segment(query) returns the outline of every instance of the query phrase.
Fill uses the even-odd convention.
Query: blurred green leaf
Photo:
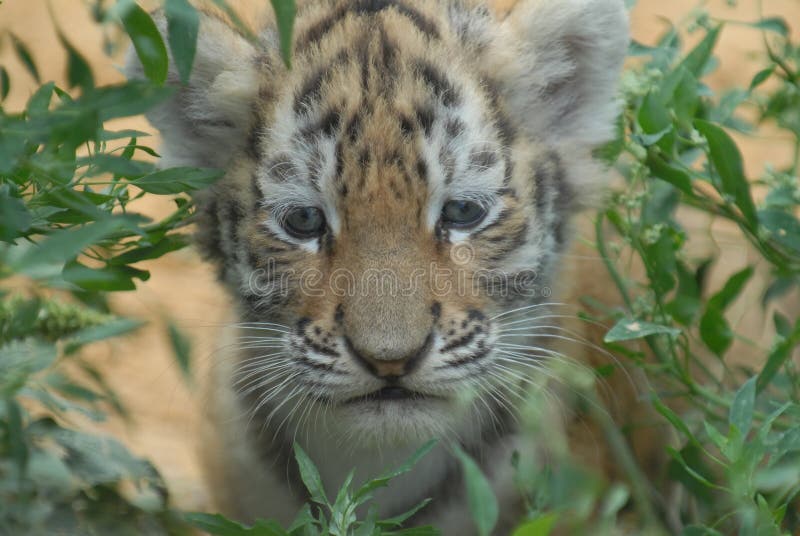
[[[7,71],[5,67],[0,66],[0,101],[5,100],[8,95],[10,91],[10,78]]]
[[[294,452],[301,478],[309,493],[311,500],[318,504],[330,506],[323,485],[320,474],[313,462],[299,445],[300,444],[294,443]]]
[[[754,228],[757,222],[756,210],[751,196],[749,184],[744,174],[741,153],[732,138],[720,127],[704,120],[698,119],[694,122],[696,128],[708,140],[710,157],[721,180],[722,193],[732,196],[749,225]]]
[[[359,505],[364,498],[371,496],[372,492],[379,488],[387,486],[391,480],[410,471],[419,461],[431,451],[437,442],[432,440],[426,443],[422,446],[407,460],[397,468],[369,481],[365,484],[354,494],[353,501]]]
[[[67,53],[68,60],[67,69],[67,79],[70,88],[79,87],[85,92],[91,90],[94,86],[94,79],[90,65],[85,59],[73,46],[59,30],[57,33],[60,40]]]
[[[6,242],[13,243],[29,229],[32,223],[32,218],[23,200],[18,197],[11,195],[11,187],[7,184],[0,184],[0,240]]]
[[[252,527],[248,527],[236,522],[230,520],[219,514],[193,513],[184,514],[184,519],[194,527],[214,536],[286,536],[289,534],[273,521],[257,521]]]
[[[41,79],[36,65],[32,55],[27,47],[17,36],[12,33],[9,33],[15,51],[19,59],[23,64],[27,70],[37,83],[41,84]]]
[[[149,279],[149,273],[137,270],[124,266],[105,266],[101,268],[91,268],[76,261],[71,261],[65,265],[62,274],[63,279],[86,290],[101,291],[128,291],[137,289],[133,278],[144,280]]]
[[[168,335],[173,352],[180,369],[185,378],[189,378],[191,374],[191,342],[174,323],[169,322],[167,326]]]
[[[477,464],[460,446],[454,443],[453,447],[456,456],[460,461],[463,472],[467,498],[474,523],[480,536],[489,536],[496,525],[499,517],[499,508],[496,496],[490,484]]]
[[[86,248],[113,234],[129,221],[126,217],[109,217],[104,221],[100,221],[77,228],[69,228],[56,231],[47,236],[44,240],[34,245],[14,264],[13,268],[18,271],[25,272],[41,264],[62,264],[74,258]]]
[[[680,334],[681,330],[679,329],[644,321],[625,318],[618,321],[612,329],[608,331],[604,338],[604,342],[614,342],[638,339],[657,334],[665,334],[674,337]]]
[[[291,67],[291,49],[293,34],[294,23],[296,12],[295,0],[270,0],[275,14],[280,37],[280,45],[282,58],[287,67]]]
[[[184,167],[177,167],[151,173],[133,181],[134,185],[149,193],[163,195],[169,195],[192,191],[204,188],[212,184],[224,174],[222,170]]]
[[[138,57],[141,63],[146,77],[157,85],[163,85],[167,79],[168,71],[168,58],[167,49],[156,25],[148,13],[136,4],[133,0],[118,3],[119,13],[126,32],[130,37]]]
[[[164,10],[167,22],[168,41],[172,56],[183,84],[188,84],[190,77],[197,47],[197,38],[200,21],[197,11],[187,0],[166,0],[164,4]]]
[[[791,334],[782,338],[770,351],[766,362],[759,373],[757,387],[758,392],[763,391],[770,383],[779,371],[789,360],[794,350],[800,343],[800,319],[798,319]]]
[[[0,398],[12,396],[23,387],[28,377],[47,368],[55,362],[57,354],[55,346],[46,342],[32,338],[22,340],[15,340],[0,346]]]
[[[127,334],[137,329],[143,325],[143,322],[136,320],[123,318],[114,320],[98,326],[94,326],[83,329],[73,334],[67,342],[65,349],[65,353],[73,353],[81,347],[87,344]]]
[[[783,246],[793,251],[795,254],[800,255],[800,221],[793,215],[779,210],[771,209],[759,211],[758,215],[759,221],[770,233],[771,237],[777,242]]]
[[[558,514],[554,513],[548,513],[539,516],[535,519],[527,522],[516,528],[512,534],[512,536],[549,536],[554,528],[558,518]]]
[[[736,427],[743,437],[748,434],[752,426],[756,395],[756,383],[758,378],[755,376],[745,382],[736,393],[730,408],[728,422],[732,425]]]
[[[684,193],[693,197],[692,182],[691,176],[687,172],[667,163],[662,157],[649,152],[647,163],[654,176],[671,184]]]
[[[718,40],[722,26],[716,26],[715,28],[708,30],[706,35],[703,39],[686,57],[681,63],[681,66],[687,70],[697,78],[702,76],[712,54]]]
[[[711,297],[709,301],[709,306],[716,308],[722,311],[726,310],[741,293],[748,281],[752,278],[754,271],[754,267],[747,267],[731,276],[726,282],[722,289]]]
[[[749,23],[748,25],[761,30],[777,33],[785,37],[790,33],[790,28],[786,21],[780,17],[769,17],[754,23]]]
[[[748,90],[751,92],[765,82],[774,72],[776,67],[774,65],[769,67],[758,72],[752,79]]]
[[[703,341],[709,349],[721,358],[729,348],[733,340],[733,333],[721,309],[717,307],[708,306],[700,320],[700,334]]]

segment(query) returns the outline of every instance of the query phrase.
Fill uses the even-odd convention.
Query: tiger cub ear
[[[258,52],[255,46],[228,24],[213,16],[201,12],[196,51],[191,77],[186,85],[182,84],[171,54],[167,85],[175,87],[175,92],[169,99],[146,114],[150,122],[160,131],[163,141],[161,149],[163,165],[168,167],[181,165],[224,168],[232,155],[246,144],[252,120],[252,110],[259,88],[256,64]],[[127,55],[125,74],[130,79],[145,79],[144,70],[132,46]],[[154,20],[166,44],[167,40],[167,24],[163,15],[155,14]]]
[[[616,99],[617,83],[629,43],[629,21],[623,0],[518,0],[500,22],[505,38],[512,40],[514,52],[498,65],[499,77],[511,112],[522,118],[523,126],[532,136],[572,144],[578,149],[590,149],[612,138],[614,121],[619,111],[619,104]]]

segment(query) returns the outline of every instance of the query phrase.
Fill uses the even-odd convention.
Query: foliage
[[[353,491],[352,486],[354,472],[350,473],[332,503],[326,495],[319,472],[312,461],[299,445],[295,444],[294,448],[301,478],[307,489],[311,503],[303,506],[293,522],[285,530],[273,521],[259,521],[249,528],[218,515],[200,514],[190,514],[186,517],[192,525],[215,536],[317,536],[321,535],[344,536],[352,535],[377,536],[434,536],[440,533],[432,527],[401,528],[403,522],[426,506],[430,500],[424,501],[407,512],[387,520],[379,520],[375,506],[370,507],[364,520],[359,520],[355,510],[371,501],[375,491],[388,485],[391,480],[410,471],[417,461],[430,451],[436,443],[432,441],[422,447],[397,469],[368,481]]]
[[[796,122],[800,93],[800,48],[789,40],[788,26],[780,19],[763,19],[749,25],[762,34],[767,64],[747,88],[732,88],[717,96],[701,80],[715,69],[714,49],[726,24],[698,10],[687,24],[703,39],[683,56],[679,28],[672,28],[653,49],[634,43],[631,52],[641,60],[625,74],[626,105],[619,127],[619,138],[600,153],[617,166],[625,180],[596,220],[597,247],[620,291],[625,307],[603,315],[617,322],[605,337],[610,348],[641,366],[655,387],[651,395],[653,405],[681,438],[678,447],[666,447],[670,456],[669,478],[683,487],[687,500],[665,505],[676,516],[671,531],[687,534],[794,534],[800,526],[797,507],[800,488],[800,385],[796,362],[790,358],[800,341],[800,320],[787,318],[771,307],[777,297],[796,291],[800,280],[800,222],[797,218],[800,204],[800,124]],[[708,271],[720,258],[693,258],[690,251],[694,237],[681,224],[682,219],[700,214],[735,223],[741,244],[750,243],[759,263],[743,266],[716,289],[709,286]],[[794,148],[794,160],[786,169],[766,169],[759,179],[746,176],[740,150],[729,131],[753,135],[762,125],[780,129]],[[766,273],[761,306],[765,321],[772,315],[776,334],[771,347],[765,349],[737,334],[726,313],[748,285],[756,285],[755,268]],[[637,283],[623,275],[630,264],[640,263],[647,278]],[[729,351],[738,338],[751,355],[746,366]],[[643,346],[619,345],[619,340],[641,339]],[[755,124],[743,117],[756,117]]]
[[[0,109],[0,283],[4,289],[0,295],[0,534],[98,533],[177,534],[190,530],[180,515],[170,509],[164,482],[151,464],[130,454],[117,440],[80,431],[82,420],[103,420],[109,411],[128,417],[124,408],[99,371],[80,352],[83,346],[131,332],[142,324],[136,320],[116,317],[107,305],[106,292],[133,290],[151,274],[136,265],[186,247],[189,242],[183,228],[190,223],[194,207],[186,194],[213,183],[221,174],[219,170],[178,168],[157,170],[151,160],[159,154],[142,141],[148,134],[130,130],[110,131],[108,121],[142,114],[169,96],[173,90],[165,85],[168,51],[150,15],[133,2],[120,0],[107,10],[101,1],[92,7],[98,24],[121,26],[131,38],[152,81],[97,87],[89,65],[59,30],[59,38],[68,54],[67,77],[70,92],[51,83],[42,83],[21,112]],[[165,1],[170,49],[184,80],[190,72],[196,43],[198,13],[184,0]],[[175,210],[157,222],[135,212],[134,204],[144,196],[171,195]],[[35,60],[21,38],[9,33],[0,37],[11,44],[22,64],[38,82],[41,76]],[[169,334],[184,370],[188,342],[173,325]],[[5,68],[1,68],[1,98],[5,99],[13,82]]]
[[[727,24],[698,9],[662,37],[655,48],[631,43],[632,62],[624,77],[625,106],[616,140],[596,153],[619,171],[622,179],[597,217],[595,244],[625,304],[618,309],[587,302],[585,318],[614,326],[605,335],[608,349],[642,370],[651,384],[650,403],[679,441],[665,448],[671,460],[666,485],[680,487],[682,500],[659,497],[630,458],[619,430],[603,422],[628,476],[626,482],[604,483],[589,469],[567,462],[535,470],[517,456],[513,461],[529,512],[514,534],[547,535],[555,528],[619,533],[624,505],[633,504],[647,533],[718,534],[789,534],[800,530],[800,380],[794,355],[800,340],[800,320],[784,316],[773,305],[781,296],[797,293],[800,282],[800,46],[791,42],[786,22],[773,17],[752,22],[752,31],[763,33],[765,65],[747,88],[732,88],[717,96],[702,80],[715,68],[714,49]],[[402,529],[403,517],[381,521],[370,504],[374,491],[410,469],[430,445],[398,469],[355,488],[350,478],[331,501],[310,458],[298,447],[295,455],[311,500],[287,529],[265,520],[248,528],[218,515],[173,511],[163,481],[151,464],[130,454],[118,441],[80,431],[80,420],[102,420],[110,410],[125,416],[125,409],[81,350],[85,345],[130,333],[141,323],[114,315],[107,303],[107,292],[134,290],[150,273],[137,265],[185,247],[193,205],[187,194],[210,184],[221,175],[218,170],[186,168],[156,170],[143,132],[108,130],[107,121],[141,114],[171,95],[165,84],[169,50],[183,82],[188,79],[195,53],[198,17],[188,0],[165,0],[166,43],[150,15],[132,0],[118,0],[110,7],[98,0],[91,7],[98,24],[122,28],[132,41],[149,81],[97,87],[90,66],[60,32],[59,37],[67,53],[68,90],[40,81],[40,70],[21,36],[2,35],[39,86],[22,112],[0,111],[0,289],[0,315],[0,533],[181,534],[193,527],[218,535],[435,534],[434,528]],[[695,238],[680,224],[687,213],[731,222],[759,260],[741,268],[718,287],[710,288],[708,274],[720,257],[696,258],[689,252]],[[759,178],[748,177],[733,133],[751,135],[764,126],[778,130],[794,144],[794,160],[786,169],[766,169]],[[760,307],[776,333],[770,348],[763,348],[738,334],[730,318],[730,308],[761,272],[769,272]],[[479,534],[490,534],[497,521],[497,502],[482,472],[466,454],[455,448],[465,476],[465,490]],[[155,222],[135,212],[134,201],[165,194],[174,201],[173,213]],[[288,64],[295,2],[271,0],[280,26],[283,57]],[[188,340],[171,324],[168,334],[182,371],[189,375]],[[753,356],[745,367],[732,353],[733,344],[745,345]],[[223,0],[213,0],[248,35],[253,35]],[[14,82],[0,66],[0,103]],[[702,38],[685,54],[682,44],[686,28]],[[645,277],[637,281],[628,267],[641,265]],[[616,371],[596,370],[597,380]]]

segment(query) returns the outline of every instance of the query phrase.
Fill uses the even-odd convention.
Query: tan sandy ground
[[[142,265],[153,273],[150,281],[139,285],[136,292],[118,293],[111,297],[117,312],[150,321],[137,335],[91,348],[91,356],[104,369],[112,385],[133,413],[136,422],[129,427],[115,420],[104,426],[138,453],[154,461],[167,480],[177,506],[188,509],[210,509],[208,494],[202,483],[196,459],[195,427],[203,415],[201,399],[178,372],[166,334],[165,319],[173,319],[193,341],[192,367],[199,378],[213,356],[218,327],[228,316],[229,306],[210,269],[193,250],[184,250]],[[0,33],[9,28],[30,46],[43,78],[64,84],[65,56],[57,40],[45,0],[0,0]],[[111,60],[101,52],[101,35],[81,0],[50,0],[57,22],[67,37],[93,64],[98,85],[120,81],[120,54]],[[750,29],[731,26],[724,31],[719,48],[720,68],[709,78],[714,89],[746,85],[764,62],[751,52],[760,48],[760,33]],[[667,20],[675,20],[696,4],[691,0],[640,0],[632,15],[634,38],[651,45],[667,26]],[[776,166],[786,165],[792,156],[786,137],[767,130],[755,137],[736,136],[744,151],[748,175],[757,176],[768,162]],[[717,248],[723,252],[724,262],[718,263],[717,280],[758,259],[736,239],[736,229],[723,223],[713,224],[715,243],[700,237],[698,249]],[[755,339],[770,340],[770,326],[761,324],[763,317],[757,305],[761,288],[753,284],[733,308],[731,317]],[[13,56],[6,40],[0,62],[11,71],[12,91],[5,105],[7,110],[21,109],[36,85]],[[741,0],[739,9],[731,10],[723,0],[713,0],[707,4],[712,13],[721,18],[751,21],[758,19],[756,0]],[[800,0],[764,0],[765,15],[781,15],[792,25],[796,41],[800,30]],[[169,205],[166,199],[148,198],[136,208],[151,215],[165,214]],[[143,119],[119,121],[112,128],[151,129]],[[747,363],[751,350],[738,344],[733,353],[739,361]],[[708,223],[692,219],[688,228],[702,234]],[[795,301],[790,308],[797,315],[799,309]],[[515,0],[497,0],[507,4]],[[233,0],[234,5],[245,2]]]

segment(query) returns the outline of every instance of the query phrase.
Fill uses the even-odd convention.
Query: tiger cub
[[[211,376],[203,448],[211,488],[224,512],[244,521],[269,517],[288,524],[307,499],[291,449],[296,441],[317,464],[328,492],[338,489],[353,467],[358,481],[398,465],[432,437],[440,441],[415,469],[375,495],[383,518],[403,513],[429,496],[434,500],[407,523],[436,525],[446,534],[465,535],[473,532],[453,443],[472,455],[489,479],[501,505],[499,535],[511,529],[520,515],[511,457],[517,451],[523,459],[546,443],[544,435],[561,433],[573,452],[612,475],[616,464],[606,456],[601,435],[569,414],[569,390],[552,388],[556,417],[532,435],[519,425],[519,412],[532,383],[547,389],[551,365],[567,358],[591,368],[607,359],[589,345],[564,346],[582,326],[564,327],[558,303],[602,289],[599,263],[581,265],[573,247],[574,216],[601,194],[605,174],[592,160],[592,150],[609,139],[617,112],[616,84],[629,41],[624,0],[520,0],[506,7],[472,0],[310,0],[299,2],[289,69],[282,61],[274,22],[261,24],[253,41],[222,16],[203,11],[195,65],[189,84],[182,85],[174,67],[169,75],[175,96],[147,116],[163,136],[163,163],[224,168],[225,177],[198,197],[198,242],[237,304],[236,322],[225,332]],[[613,386],[612,394],[629,416],[637,405],[623,401],[630,386]],[[131,53],[128,76],[143,78],[142,66]]]

